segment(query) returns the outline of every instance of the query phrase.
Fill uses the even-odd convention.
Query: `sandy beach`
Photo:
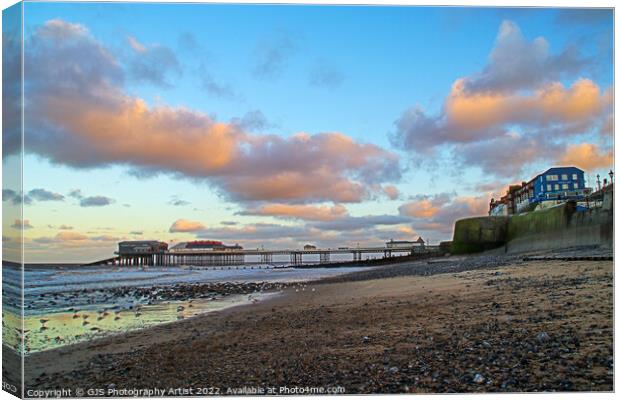
[[[520,257],[483,256],[418,261],[389,266],[306,284],[295,284],[285,290],[283,294],[255,304],[236,307],[163,325],[33,354],[26,359],[26,389],[77,388],[98,389],[104,394],[119,394],[118,390],[145,388],[183,389],[178,394],[209,394],[186,391],[193,388],[209,388],[223,395],[240,388],[320,387],[341,390],[347,393],[387,393],[503,391],[613,391],[613,261],[524,261]]]

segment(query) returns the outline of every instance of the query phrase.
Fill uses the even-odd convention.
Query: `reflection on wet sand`
[[[24,322],[24,331],[21,330],[19,316],[9,312],[3,314],[3,323],[5,327],[3,331],[3,340],[5,344],[16,349],[21,350],[21,338],[24,337],[23,345],[26,354],[84,341],[111,334],[146,328],[158,324],[167,323],[205,313],[223,309],[232,306],[258,301],[275,293],[257,293],[250,295],[231,295],[221,299],[192,299],[184,301],[168,301],[156,304],[141,304],[124,309],[117,307],[94,310],[81,310],[74,308],[61,312],[47,314],[43,317],[39,315],[26,316]]]

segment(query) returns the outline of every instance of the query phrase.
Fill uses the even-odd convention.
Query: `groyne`
[[[503,248],[506,253],[520,253],[563,249],[572,247],[589,246],[597,246],[605,248],[613,248],[613,190],[609,190],[603,193],[603,199],[595,206],[588,208],[577,207],[576,202],[567,202],[548,209],[510,216],[494,217],[478,217],[462,219],[455,223],[454,237],[451,246],[451,252],[455,254],[468,254],[493,249],[499,249]]]

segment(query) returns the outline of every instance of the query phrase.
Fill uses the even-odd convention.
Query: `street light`
[[[597,186],[599,192],[601,189],[600,175],[598,173],[597,176]]]
[[[611,169],[609,172],[609,173],[611,184],[613,184],[613,179],[614,173]]]

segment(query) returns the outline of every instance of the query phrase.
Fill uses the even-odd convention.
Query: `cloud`
[[[322,64],[314,67],[309,76],[309,83],[314,86],[327,88],[332,89],[336,88],[340,86],[344,80],[344,75],[340,71],[335,68]]]
[[[585,170],[592,170],[602,168],[613,168],[614,162],[614,157],[613,150],[603,151],[597,145],[589,143],[582,143],[580,144],[569,145],[566,150],[558,159],[558,164],[565,165],[576,166]]]
[[[79,203],[81,207],[97,207],[106,206],[114,203],[116,201],[113,199],[109,198],[105,196],[88,196],[90,197],[85,197],[81,199]]]
[[[417,218],[430,218],[435,216],[441,209],[441,208],[451,200],[451,195],[447,193],[442,193],[431,196],[416,196],[415,201],[406,203],[399,207],[399,214]]]
[[[8,201],[10,201],[12,204],[17,205],[21,204],[22,200],[21,192],[19,193],[11,189],[2,189],[2,198],[3,202]],[[30,201],[32,200],[28,198],[29,202]]]
[[[58,229],[63,230],[73,230],[74,228],[75,227],[71,226],[68,225],[63,224],[59,226]]]
[[[221,221],[220,224],[222,225],[229,226],[233,226],[238,225],[238,222],[234,221]]]
[[[18,219],[17,218],[11,226],[12,228],[20,230],[26,230],[34,228],[27,219],[24,219],[22,224],[22,220]]]
[[[525,39],[520,29],[514,22],[506,20],[501,24],[494,47],[489,57],[489,63],[481,72],[470,77],[465,82],[465,90],[473,92],[500,92],[535,88],[542,84],[549,83],[580,72],[592,61],[582,57],[576,47],[568,47],[558,54],[549,54],[549,44],[544,38],[539,37],[530,42]]]
[[[190,202],[182,199],[178,198],[178,196],[172,196],[171,200],[167,203],[167,204],[175,206],[186,206],[191,204]]]
[[[169,229],[169,233],[188,232],[197,232],[205,230],[207,228],[203,224],[199,222],[182,219],[178,219],[173,223]]]
[[[21,55],[22,45],[22,30],[19,24],[15,24],[12,26],[5,24],[2,30],[2,70],[2,137],[3,155],[11,153],[16,151],[20,151],[22,144],[22,137],[21,133],[22,123],[22,81],[21,77],[22,67],[22,59]],[[15,13],[16,18],[21,14]]]
[[[113,248],[117,242],[124,240],[125,238],[116,236],[108,235],[89,236],[78,232],[59,232],[54,236],[43,236],[32,238],[25,238],[25,245],[32,248],[32,243],[38,244],[37,249],[40,250],[42,246],[54,246],[49,248],[51,250],[56,250],[59,248],[78,248],[83,249],[102,248]]]
[[[432,196],[419,196],[414,201],[405,203],[399,207],[399,212],[403,215],[409,216],[413,218],[413,226],[420,232],[444,236],[451,235],[456,220],[467,217],[487,215],[490,198],[486,195],[478,196],[455,196],[445,193]]]
[[[553,126],[569,126],[586,121],[581,132],[587,131],[590,122],[595,122],[611,107],[613,99],[610,90],[604,92],[593,82],[587,79],[580,79],[567,88],[558,82],[547,85],[530,94],[485,92],[475,93],[464,91],[463,80],[456,81],[444,105],[443,113],[437,117],[430,117],[417,106],[404,112],[396,122],[397,132],[392,138],[394,144],[423,153],[441,145],[460,143],[470,143],[498,137],[506,134],[508,128],[513,125],[528,127]]]
[[[214,79],[212,75],[205,71],[201,72],[201,85],[204,90],[211,95],[217,98],[228,99],[233,99],[238,98],[238,96],[233,88],[228,84],[219,82]]]
[[[501,136],[459,147],[455,151],[455,156],[464,165],[477,165],[490,174],[497,176],[503,176],[508,177],[520,174],[524,166],[549,155],[561,151],[561,147],[551,142],[546,137],[535,138],[513,134],[515,135],[509,135]]]
[[[400,194],[398,190],[395,186],[391,185],[387,185],[383,187],[383,191],[390,200],[397,200]]]
[[[235,118],[231,119],[231,124],[235,125],[243,130],[252,131],[260,131],[273,126],[267,119],[264,115],[260,110],[254,110],[246,113],[240,118]]]
[[[41,27],[28,40],[26,64],[32,66],[29,72],[28,113],[37,116],[28,126],[29,151],[47,158],[52,162],[79,168],[119,165],[150,174],[165,173],[210,183],[233,201],[309,202],[314,201],[357,202],[372,196],[374,184],[399,180],[401,172],[397,155],[374,145],[359,143],[338,131],[314,134],[300,133],[285,137],[274,135],[252,135],[233,123],[218,122],[206,114],[181,107],[172,107],[161,104],[149,106],[142,99],[125,94],[122,88],[122,69],[110,53],[84,30],[63,32],[64,39],[48,40],[40,35]],[[62,56],[62,63],[53,61]]]
[[[189,52],[194,53],[200,50],[201,46],[196,38],[193,33],[189,32],[184,32],[179,35],[177,40],[179,47]]]
[[[84,196],[83,195],[80,189],[74,189],[69,192],[68,196],[76,199],[80,199]]]
[[[130,46],[135,52],[140,53],[142,54],[147,52],[147,48],[134,37],[132,36],[127,36],[127,40]]]
[[[33,189],[28,192],[28,196],[33,199],[39,201],[64,201],[65,197],[61,194],[52,192],[41,188],[36,188],[38,189]]]
[[[310,221],[330,221],[341,218],[347,214],[346,208],[339,204],[333,205],[332,207],[326,206],[301,205],[279,204],[267,204],[256,208],[248,209],[238,213],[241,215],[249,215],[270,216],[287,219],[298,219]]]
[[[555,123],[565,124],[594,119],[611,106],[612,102],[612,95],[611,91],[602,92],[595,83],[587,79],[578,79],[568,89],[558,82],[548,84],[539,88],[533,93],[529,95],[490,93],[472,93],[464,91],[462,85],[463,81],[457,81],[454,86],[446,103],[446,115],[451,125],[469,132],[478,132],[501,125],[511,124],[532,125],[545,125]],[[458,140],[458,135],[452,137]]]
[[[90,237],[90,240],[106,242],[109,242],[116,243],[123,239],[121,238],[116,236],[110,235],[98,235],[100,236],[96,236]]]
[[[181,66],[174,52],[169,48],[160,44],[145,45],[141,43],[133,36],[128,36],[127,40],[134,53],[129,66],[129,74],[135,81],[154,84],[161,87],[168,88],[172,86],[167,79],[168,75],[172,73],[178,75],[182,72]]]
[[[85,235],[80,233],[74,232],[60,232],[54,237],[57,239],[61,241],[78,241],[87,240],[89,237]]]
[[[411,222],[411,219],[403,216],[395,215],[370,215],[368,216],[348,216],[338,219],[332,221],[318,222],[312,225],[314,228],[322,230],[345,231],[368,229],[378,226],[382,226],[397,225]]]
[[[37,188],[29,191],[28,193],[24,195],[24,200],[23,198],[25,204],[32,204],[33,200],[40,201],[64,201],[65,197],[61,194],[52,192],[41,188]],[[21,204],[22,200],[22,194],[15,191],[11,189],[2,189],[2,197],[3,201],[9,201],[13,204],[17,205]]]
[[[228,100],[242,100],[242,96],[236,92],[232,85],[221,81],[221,80],[214,77],[205,63],[200,63],[197,68],[197,73],[200,80],[200,86],[210,95],[216,98]]]
[[[613,113],[609,113],[608,115],[603,122],[601,126],[600,131],[601,136],[606,137],[604,136],[609,136],[613,137],[614,131],[614,117]]]
[[[411,152],[413,158],[433,159],[439,150],[449,151],[465,167],[479,167],[486,173],[497,176],[517,176],[523,166],[548,158],[549,152],[561,152],[580,135],[609,132],[609,117],[613,112],[613,88],[601,89],[592,79],[578,78],[568,86],[560,82],[584,71],[592,64],[592,60],[583,58],[574,48],[568,47],[558,54],[551,54],[545,38],[526,41],[516,24],[506,20],[502,24],[488,63],[479,73],[457,79],[445,99],[441,110],[433,116],[417,105],[405,110],[395,122],[396,131],[390,135],[391,145]]]
[[[132,235],[135,235],[139,236],[143,235],[143,231],[132,231],[128,232]]]
[[[250,224],[238,227],[210,228],[204,228],[198,232],[200,238],[215,238],[223,240],[259,240],[283,238],[283,237],[290,238],[309,237],[308,231],[304,227],[298,226],[287,226],[275,224],[270,224],[259,223],[255,224]]]
[[[261,79],[274,79],[280,76],[284,69],[289,59],[297,50],[297,44],[289,32],[279,31],[271,38],[262,40],[258,45],[255,51],[256,61],[253,70],[254,76]]]

